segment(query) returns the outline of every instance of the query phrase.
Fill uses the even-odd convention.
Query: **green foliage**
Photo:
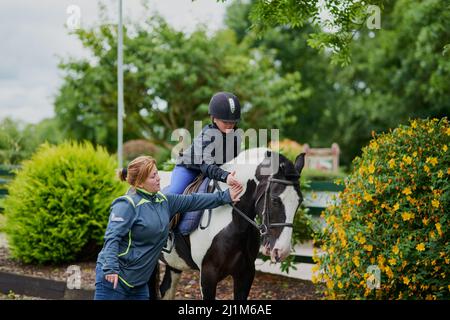
[[[43,144],[30,160],[24,162],[22,168],[17,173],[15,178],[9,185],[9,195],[5,201],[5,214],[7,219],[5,230],[8,236],[12,255],[26,263],[62,263],[86,258],[101,246],[108,218],[108,208],[114,198],[121,195],[125,190],[125,185],[120,183],[115,177],[116,161],[101,147],[95,148],[89,143],[74,143],[66,142],[58,146]]]
[[[349,164],[354,157],[360,154],[361,148],[371,139],[372,131],[379,133],[406,123],[409,118],[443,117],[450,113],[450,58],[442,54],[450,36],[448,25],[450,14],[448,2],[435,0],[396,0],[386,7],[382,14],[381,30],[371,30],[363,29],[358,32],[358,39],[352,43],[352,64],[345,68],[329,75],[329,80],[336,83],[333,85],[334,97],[323,109],[323,113],[319,124],[315,124],[316,129],[328,133],[322,136],[323,142],[328,143],[338,141],[342,152],[343,163]]]
[[[22,161],[29,158],[39,145],[44,142],[57,143],[62,141],[62,133],[59,131],[57,123],[55,119],[46,119],[37,124],[31,124],[25,125],[24,123],[7,118],[5,118],[0,123],[0,164],[13,165],[17,165]]]
[[[450,203],[450,128],[447,118],[428,120],[412,120],[409,126],[401,126],[389,133],[375,137],[368,146],[363,149],[362,157],[354,159],[354,169],[346,181],[344,191],[341,195],[341,205],[329,207],[325,214],[326,225],[321,236],[323,255],[315,257],[321,272],[316,281],[322,281],[326,283],[325,293],[327,297],[341,299],[449,299],[450,245],[448,236],[450,231],[449,207]],[[370,288],[369,283],[374,283],[374,275],[367,270],[369,266],[377,266],[381,273],[380,289]]]
[[[450,86],[446,85],[450,78],[450,62],[447,49],[450,36],[448,25],[450,11],[447,2],[434,0],[420,1],[416,0],[378,1],[369,4],[381,6],[381,29],[368,29],[364,23],[347,34],[344,29],[337,33],[322,33],[314,21],[305,22],[302,27],[290,28],[284,25],[278,25],[266,29],[262,38],[254,35],[251,31],[252,20],[247,19],[244,24],[239,18],[248,14],[259,0],[247,2],[232,1],[226,19],[227,26],[235,31],[241,41],[273,52],[280,65],[280,73],[297,71],[301,73],[303,87],[311,94],[303,100],[307,108],[294,108],[288,115],[296,118],[296,124],[284,129],[284,136],[309,145],[324,146],[337,142],[341,149],[341,163],[348,166],[356,155],[360,155],[361,149],[372,138],[372,132],[386,132],[413,117],[442,117],[450,113]],[[329,48],[320,53],[306,45],[316,40],[315,48],[331,40],[335,37],[352,38],[347,48],[352,58],[352,63],[344,68],[330,65],[331,57]],[[278,13],[277,5],[284,6],[288,1],[265,1],[264,5]],[[325,1],[331,6],[336,5],[336,1]],[[296,1],[298,9],[303,6],[303,2]],[[323,49],[332,47],[324,44]]]
[[[309,240],[313,240],[314,236],[318,230],[318,226],[317,223],[311,215],[307,214],[307,210],[300,208],[296,214],[294,218],[293,239],[293,245]]]
[[[178,128],[192,129],[194,120],[208,120],[207,107],[212,95],[218,91],[229,91],[236,94],[244,107],[242,128],[252,127],[256,129],[271,126],[283,127],[296,121],[289,113],[295,107],[300,107],[305,93],[302,88],[300,74],[294,72],[280,76],[275,65],[274,57],[268,52],[250,48],[243,43],[238,44],[234,32],[223,30],[209,36],[207,30],[201,28],[189,34],[174,30],[161,17],[151,17],[144,23],[127,27],[124,36],[124,79],[126,116],[124,120],[124,141],[145,137],[157,145],[171,148],[170,140],[172,132]],[[96,63],[85,60],[68,59],[60,64],[60,69],[64,71],[65,78],[55,101],[55,112],[65,125],[71,138],[84,139],[107,146],[110,151],[115,150],[116,144],[116,91],[116,26],[104,24],[91,29],[80,29],[76,33],[83,46],[92,53]]]
[[[26,137],[22,134],[21,125],[23,124],[8,118],[6,118],[0,122],[0,163],[9,165],[18,163],[27,157],[31,153],[27,149],[25,143]]]
[[[354,38],[356,31],[366,26],[366,21],[371,15],[368,5],[377,5],[381,10],[388,1],[384,0],[374,0],[369,3],[363,1],[353,0],[331,0],[325,1],[320,5],[319,1],[275,0],[269,1],[261,0],[253,0],[251,3],[251,9],[245,12],[250,17],[251,25],[249,28],[253,29],[258,35],[264,37],[267,32],[279,27],[286,29],[296,29],[312,23],[321,27],[317,31],[309,33],[308,44],[313,48],[317,49],[322,52],[327,50],[332,52],[332,62],[335,64],[348,65],[350,62],[350,47]],[[231,23],[242,31],[244,24],[236,22],[237,18],[228,18],[227,23]],[[330,13],[330,17],[324,18],[323,11]],[[233,7],[231,13],[235,13],[240,12]],[[237,1],[238,5],[242,5],[244,1]],[[243,15],[235,15],[239,18]]]

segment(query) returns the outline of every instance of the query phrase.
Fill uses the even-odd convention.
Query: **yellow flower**
[[[393,278],[393,273],[389,266],[386,266],[385,269],[385,271],[389,278]]]
[[[447,128],[446,131],[446,133],[449,137],[450,135],[450,128]]]
[[[364,248],[368,251],[370,252],[373,251],[373,245],[365,245]]]
[[[402,192],[403,194],[408,195],[412,194],[412,192],[410,188],[408,187],[406,187]]]
[[[373,162],[369,165],[368,169],[370,174],[373,174],[375,171],[375,167],[373,163]]]
[[[395,168],[396,164],[395,165],[395,161],[396,160],[392,159],[390,161],[389,159],[388,165],[389,163],[389,167],[392,169]]]
[[[447,169],[447,174],[450,175],[450,168]]]
[[[436,208],[439,208],[440,203],[439,200],[435,199],[433,199],[432,202],[432,206]]]
[[[411,126],[413,129],[417,128],[417,121],[415,120],[411,122]]]
[[[441,225],[440,223],[436,223],[435,226],[440,236],[444,235],[443,234],[441,229]]]
[[[403,276],[403,283],[407,285],[411,282],[410,281],[408,277],[407,276]]]
[[[403,221],[408,221],[414,218],[414,214],[413,213],[405,212],[401,214]]]
[[[342,275],[342,270],[340,265],[337,265],[336,268],[336,273],[339,279]]]
[[[442,178],[444,174],[442,170],[439,170],[438,174],[438,178]]]
[[[393,206],[393,210],[394,212],[398,210],[399,208],[399,203],[398,202]]]
[[[430,168],[426,165],[424,165],[424,170],[427,174],[428,173],[430,172]]]
[[[394,265],[395,265],[397,261],[396,260],[395,258],[392,258],[388,260],[389,264]]]
[[[424,243],[421,243],[416,246],[416,250],[420,251],[424,251],[425,250],[425,246]]]
[[[363,197],[365,201],[370,202],[368,201],[372,201],[372,196],[366,192],[364,193],[364,197]]]
[[[412,163],[412,158],[408,156],[403,156],[402,161],[403,159],[403,162],[409,165]]]
[[[392,250],[394,254],[398,255],[399,251],[399,249],[397,245],[393,246]]]
[[[426,162],[427,163],[429,163],[434,166],[438,163],[438,161],[436,157],[427,157]]]
[[[353,256],[352,260],[353,262],[356,266],[357,267],[361,266],[360,265],[360,261],[358,256]]]
[[[422,220],[422,221],[425,226],[428,225],[428,221],[430,220],[424,217]]]
[[[444,152],[447,152],[448,148],[447,145],[444,145],[442,148]]]

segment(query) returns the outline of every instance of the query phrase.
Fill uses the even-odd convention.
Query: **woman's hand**
[[[240,195],[243,190],[243,187],[240,185],[237,186],[235,185],[229,188],[231,198],[233,202],[238,202],[240,199]]]
[[[238,186],[242,187],[241,183],[235,177],[235,171],[234,171],[228,175],[227,178],[226,182],[229,187]]]
[[[105,274],[105,279],[110,282],[113,283],[113,288],[116,289],[118,282],[118,274],[107,274],[106,276]]]

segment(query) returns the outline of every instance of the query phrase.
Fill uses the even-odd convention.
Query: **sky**
[[[75,57],[87,57],[88,53],[83,48],[75,36],[69,34],[69,27],[76,27],[78,19],[80,27],[92,26],[99,23],[99,15],[98,0],[0,0],[0,37],[1,41],[0,54],[0,120],[8,117],[28,123],[37,123],[42,120],[54,116],[53,101],[58,89],[62,82],[62,74],[57,67],[58,63],[62,58]],[[159,12],[172,26],[179,30],[189,31],[194,30],[197,24],[207,24],[208,30],[213,31],[222,27],[226,4],[218,3],[213,0],[147,0],[150,10]],[[124,20],[138,21],[146,19],[141,0],[123,0],[123,12]],[[101,0],[107,6],[111,23],[117,16],[118,0]]]

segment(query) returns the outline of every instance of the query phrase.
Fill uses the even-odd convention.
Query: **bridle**
[[[232,203],[231,205],[236,212],[244,219],[257,229],[258,229],[261,235],[262,236],[266,235],[269,229],[275,228],[279,228],[288,227],[293,228],[293,223],[284,223],[276,222],[270,223],[270,211],[268,210],[268,206],[270,185],[273,183],[277,183],[287,185],[294,185],[298,184],[298,176],[296,181],[280,179],[273,178],[273,176],[268,177],[268,182],[264,192],[258,197],[255,203],[255,209],[264,194],[264,204],[263,211],[261,215],[263,220],[261,225],[258,224],[239,209]],[[217,181],[214,181],[215,187],[220,191],[222,191],[219,186]]]

